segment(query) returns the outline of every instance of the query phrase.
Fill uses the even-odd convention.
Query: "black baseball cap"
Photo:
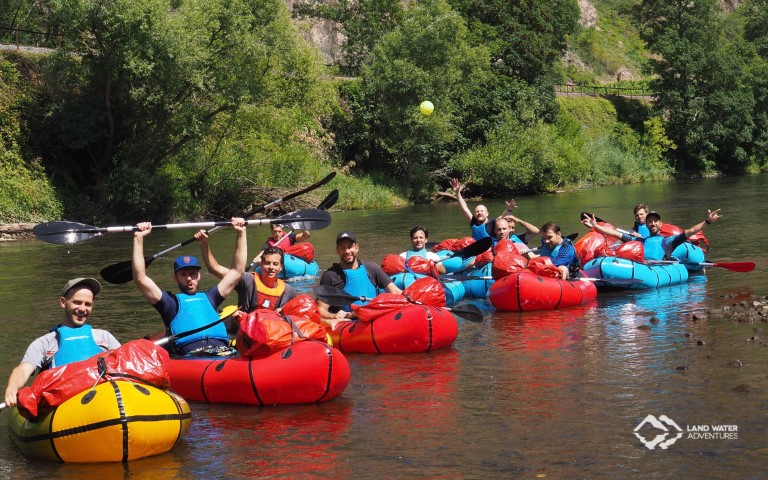
[[[355,237],[354,233],[347,231],[342,231],[337,235],[336,242],[337,243],[345,239],[351,240],[353,243],[357,243],[356,237]]]

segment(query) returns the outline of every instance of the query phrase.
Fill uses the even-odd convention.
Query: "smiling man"
[[[373,298],[382,291],[398,294],[403,293],[392,281],[376,262],[358,260],[359,245],[353,232],[344,231],[338,234],[336,241],[336,251],[339,256],[339,261],[326,270],[321,277],[319,284],[330,286],[341,289],[351,295]],[[354,314],[348,306],[341,309],[337,307],[331,307],[318,299],[317,304],[323,319],[334,319],[338,320],[355,318]]]
[[[59,299],[61,307],[64,311],[64,321],[47,334],[38,338],[30,344],[21,362],[11,373],[5,395],[5,401],[8,406],[15,406],[17,402],[17,393],[34,373],[47,369],[86,359],[96,354],[119,347],[120,343],[107,330],[95,329],[86,324],[93,310],[94,298],[101,289],[99,282],[92,278],[75,278],[66,283]]]
[[[230,269],[215,287],[205,291],[200,291],[201,268],[195,256],[182,256],[175,259],[173,277],[181,293],[174,294],[160,289],[154,281],[146,275],[143,243],[145,237],[151,233],[152,225],[148,222],[138,223],[138,231],[134,232],[133,253],[133,278],[142,295],[160,314],[166,327],[170,334],[183,333],[212,323],[219,319],[217,308],[234,289],[245,270],[247,245],[245,220],[241,218],[232,218],[232,226],[237,233],[236,245]],[[227,354],[228,339],[227,330],[222,322],[196,333],[179,338],[172,345],[175,353],[184,354],[194,353],[216,355]],[[199,242],[203,236],[198,232],[195,237]]]
[[[282,249],[276,246],[268,246],[260,253],[261,261],[260,272],[244,272],[235,288],[238,296],[238,307],[244,312],[248,313],[257,309],[267,309],[279,311],[287,302],[296,297],[298,293],[295,289],[278,278],[284,266],[284,253]],[[207,239],[207,234],[201,230],[199,241],[203,260],[209,272],[221,279],[225,277],[230,269],[220,265],[211,251]],[[237,331],[237,325],[228,325],[229,331]]]
[[[579,258],[571,241],[567,238],[563,237],[559,225],[553,222],[548,222],[541,227],[542,243],[540,256],[550,257],[553,264],[557,267],[561,274],[562,279],[574,278],[578,276],[580,265]]]

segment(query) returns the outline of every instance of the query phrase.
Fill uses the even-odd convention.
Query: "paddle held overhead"
[[[33,232],[37,238],[49,243],[60,244],[72,244],[108,233],[134,232],[139,229],[135,226],[96,227],[74,222],[61,221],[39,224],[33,228]],[[294,229],[320,230],[330,225],[331,221],[330,214],[324,210],[306,209],[272,219],[255,219],[245,222],[249,225],[280,224],[289,226]],[[156,230],[195,229],[227,226],[231,223],[227,221],[209,221],[160,225],[152,226]]]

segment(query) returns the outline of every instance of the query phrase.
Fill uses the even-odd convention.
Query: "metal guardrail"
[[[54,48],[58,48],[62,47],[63,37],[62,33],[45,32],[0,26],[0,42],[17,46],[17,47],[28,46]],[[42,37],[42,41],[34,42],[31,46],[27,39],[32,36]],[[24,41],[21,40],[23,35]]]

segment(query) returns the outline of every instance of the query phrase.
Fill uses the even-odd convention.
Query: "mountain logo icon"
[[[676,422],[665,415],[660,415],[658,418],[650,414],[646,416],[634,430],[635,435],[647,448],[652,450],[658,447],[665,450],[683,436],[683,431]],[[651,427],[656,434],[651,440],[647,440],[640,432],[646,426],[646,431]],[[671,439],[669,435],[674,435]]]

